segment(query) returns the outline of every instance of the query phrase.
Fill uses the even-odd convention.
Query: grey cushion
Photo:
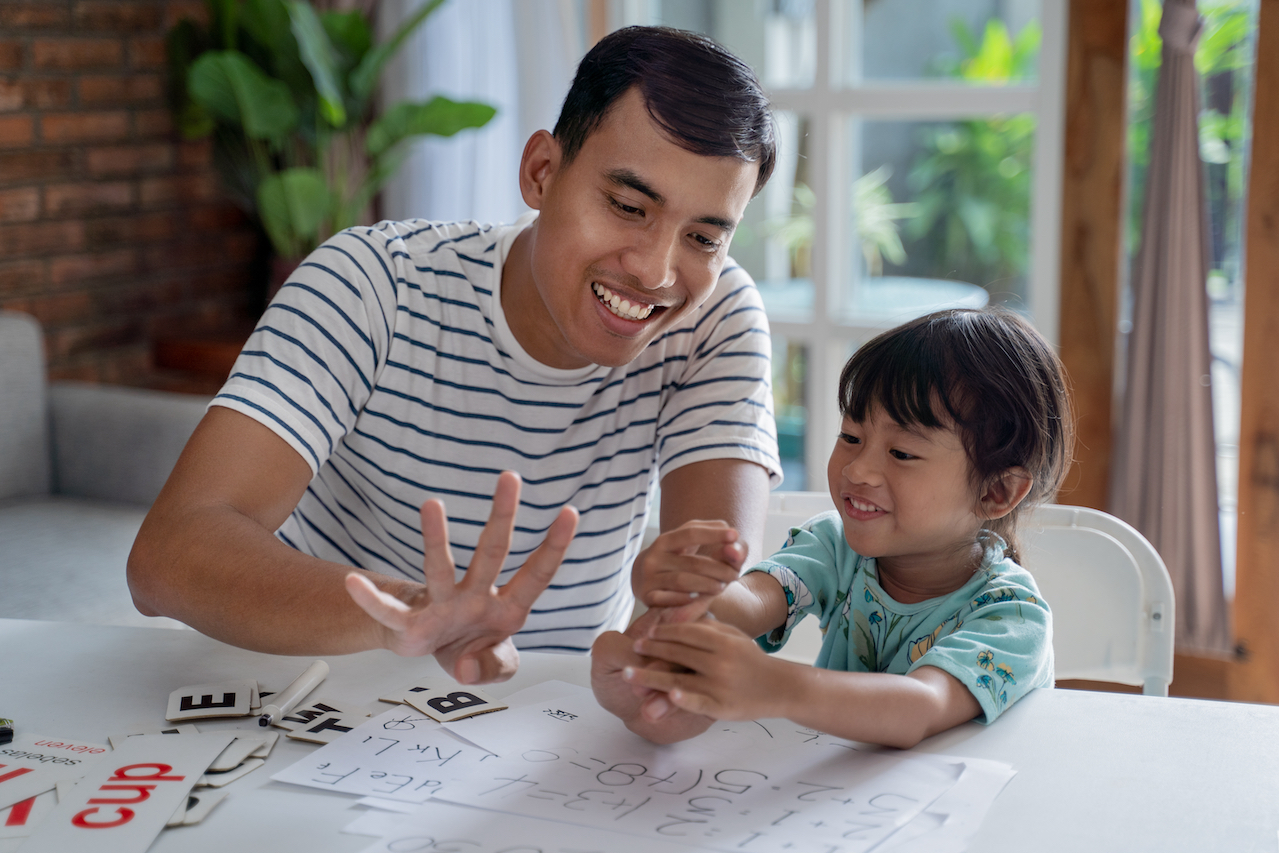
[[[179,621],[160,617],[146,617],[135,609],[127,586],[126,560],[147,509],[118,503],[56,497],[0,502],[0,617],[38,619],[141,626],[184,627]]]
[[[50,402],[54,451],[54,492],[62,495],[121,501],[148,507],[155,499],[208,405],[209,397],[82,383],[58,382],[50,386]]]
[[[28,315],[0,311],[0,500],[26,496],[48,495],[51,485],[50,454],[43,340],[39,325]]]

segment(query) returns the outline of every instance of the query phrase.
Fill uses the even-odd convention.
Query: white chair
[[[1054,615],[1054,651],[1058,679],[1087,679],[1141,686],[1145,695],[1167,696],[1173,673],[1174,620],[1174,592],[1169,574],[1158,552],[1137,530],[1114,516],[1094,509],[1061,505],[1044,505],[1027,514],[1021,525],[1022,562],[1035,578]]]
[[[1022,564],[1032,573],[1054,615],[1054,649],[1057,678],[1096,680],[1142,686],[1144,694],[1167,696],[1173,668],[1174,596],[1171,580],[1160,556],[1142,535],[1126,523],[1106,513],[1082,507],[1046,504],[1027,513],[1021,521]],[[778,492],[771,495],[764,537],[765,552],[771,553],[784,543],[790,527],[834,507],[828,494],[815,492]],[[801,621],[779,656],[811,665],[820,649],[822,637],[815,618]]]

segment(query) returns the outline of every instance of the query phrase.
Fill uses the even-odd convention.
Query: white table
[[[917,751],[993,759],[1012,764],[1019,772],[996,801],[971,849],[978,851],[1260,851],[1279,852],[1279,707],[1060,690],[1037,690],[1013,708],[991,728],[969,723],[926,741]],[[20,731],[105,743],[108,735],[139,722],[162,722],[168,694],[181,686],[249,676],[278,689],[299,673],[310,659],[264,655],[234,648],[189,631],[0,619],[0,717],[15,718]],[[354,817],[353,798],[271,782],[270,776],[316,748],[281,737],[266,766],[227,786],[228,796],[200,826],[165,830],[150,850],[190,853],[270,850],[359,851],[371,840],[339,832]],[[383,651],[327,658],[332,673],[319,692],[376,704],[377,694],[419,676],[441,673],[432,659],[403,659]],[[582,657],[525,653],[520,671],[513,680],[486,689],[499,697],[550,678],[588,685],[588,661]],[[255,719],[199,722],[200,729],[257,728]],[[0,840],[0,853],[16,849],[16,843]]]

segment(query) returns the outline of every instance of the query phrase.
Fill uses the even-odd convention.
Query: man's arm
[[[342,654],[372,648],[390,648],[401,654],[435,653],[445,667],[466,681],[492,681],[512,675],[518,658],[507,637],[520,627],[533,600],[551,579],[573,534],[577,514],[567,507],[522,569],[498,592],[488,581],[505,557],[519,489],[519,479],[509,474],[500,479],[493,512],[476,554],[486,554],[449,593],[448,607],[434,605],[423,584],[356,570],[302,554],[279,541],[273,534],[295,507],[311,478],[310,466],[269,428],[239,413],[215,405],[201,421],[142,526],[129,559],[129,583],[136,605],[144,614],[172,616],[213,637],[238,646],[278,654]],[[447,536],[434,529],[442,523],[442,508],[429,501],[422,513],[433,520],[425,550],[439,589],[452,568],[447,552]],[[476,621],[494,624],[487,642],[473,631]],[[354,573],[369,581],[348,592],[347,576]],[[452,611],[469,621],[464,627],[446,624]],[[351,596],[363,592],[360,606]]]
[[[762,547],[764,522],[767,511],[770,484],[768,470],[752,462],[738,459],[716,459],[692,463],[671,471],[661,481],[660,527],[663,532],[671,531],[690,520],[723,520],[738,531],[738,543],[746,549],[742,565],[747,567],[765,556]]]

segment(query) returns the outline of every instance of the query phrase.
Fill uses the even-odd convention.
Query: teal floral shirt
[[[839,514],[830,511],[792,529],[783,549],[747,571],[766,572],[780,583],[787,596],[788,616],[784,626],[756,640],[768,652],[783,647],[794,625],[807,614],[818,616],[825,640],[814,665],[835,670],[905,674],[925,665],[940,668],[966,685],[980,703],[987,724],[1031,689],[1053,685],[1052,619],[1030,573],[1003,555],[1003,541],[993,534],[978,572],[963,587],[944,596],[912,604],[899,603],[884,592],[877,581],[876,560],[854,553],[846,543]]]

